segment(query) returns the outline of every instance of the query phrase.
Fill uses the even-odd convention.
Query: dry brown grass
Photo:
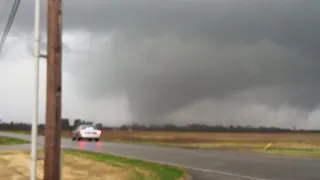
[[[90,178],[90,180],[120,180],[127,179],[130,175],[130,171],[128,171],[124,168],[119,167],[115,167],[107,164],[84,158],[72,155],[66,154],[64,158],[63,179],[70,180],[85,180]],[[16,151],[14,152],[0,153],[0,180],[24,180],[29,179],[30,167],[30,156],[28,153],[20,151]],[[38,164],[37,177],[42,180],[43,174],[43,161],[39,161]]]
[[[137,143],[145,143],[163,145],[169,145],[182,147],[199,148],[211,148],[234,149],[262,149],[266,144],[271,142],[273,148],[303,149],[320,149],[320,133],[226,133],[204,132],[177,132],[155,131],[134,131],[108,130],[102,132],[101,140],[106,141],[117,141]],[[71,131],[63,131],[61,136],[69,139],[71,135]],[[31,133],[26,131],[23,133]]]
[[[130,159],[117,156],[113,156],[108,154],[98,153],[86,151],[70,150],[64,150],[63,155],[64,159],[63,164],[63,179],[70,180],[85,180],[89,179],[98,180],[120,180],[151,179],[153,180],[170,179],[184,180],[188,175],[182,168],[159,164],[151,162],[148,162],[136,159]],[[29,179],[30,167],[31,162],[30,157],[30,153],[26,151],[12,151],[8,152],[0,152],[0,180],[24,180]],[[43,159],[38,161],[37,168],[37,179],[42,179],[44,174],[43,169]],[[39,156],[43,158],[43,151],[39,151]]]
[[[268,143],[272,142],[274,146],[281,148],[320,148],[320,134],[310,133],[225,133],[203,132],[175,132],[153,131],[104,131],[102,135],[101,139],[107,141],[118,141],[141,142],[165,144],[173,144],[183,146],[200,146],[204,147],[231,146],[237,146],[264,147]],[[70,137],[70,132],[65,131],[63,134],[64,137]]]
[[[162,142],[192,143],[193,142],[205,142],[228,141],[242,141],[253,142],[257,141],[262,142],[267,142],[274,141],[272,142],[281,141],[300,142],[311,143],[315,143],[320,144],[320,133],[235,133],[197,132],[178,132],[156,131],[134,131],[110,130],[106,130],[102,132],[102,140],[124,140]],[[71,137],[71,131],[63,131],[62,134],[63,137]]]
[[[204,132],[175,132],[153,131],[103,131],[101,139],[105,141],[121,141],[135,143],[144,143],[156,145],[162,145],[189,148],[234,150],[241,151],[260,152],[277,154],[299,156],[305,156],[320,157],[320,134],[316,133],[226,133]],[[268,143],[272,143],[272,145],[267,151],[263,151],[263,149]],[[70,137],[69,132],[63,132],[63,137]]]

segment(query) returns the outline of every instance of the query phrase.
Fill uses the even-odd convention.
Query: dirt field
[[[155,180],[169,179],[183,180],[186,176],[185,171],[179,168],[156,164],[156,163],[145,162],[140,160],[129,159],[110,155],[83,151],[71,150],[64,150],[63,175],[63,179],[68,180],[85,180],[89,179],[96,180],[133,180],[137,179],[142,180]],[[30,154],[23,151],[13,151],[9,152],[4,152],[0,153],[0,180],[24,180],[29,179],[30,173]],[[38,164],[37,177],[39,179],[43,179],[43,160],[39,160]],[[39,157],[43,156],[42,150],[39,153]]]
[[[95,180],[102,179],[109,180],[121,180],[130,177],[130,173],[123,168],[115,167],[103,163],[88,159],[67,154],[66,153],[64,161],[63,175],[63,179],[70,180],[84,180],[89,178]],[[30,171],[30,156],[25,152],[11,152],[7,153],[0,153],[0,180],[24,180],[29,179]],[[43,178],[43,161],[39,161],[38,164],[37,176],[39,179]],[[95,167],[93,168],[87,168],[89,167]]]

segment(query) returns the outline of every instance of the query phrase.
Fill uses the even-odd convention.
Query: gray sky
[[[65,117],[76,118],[84,118],[113,125],[136,121],[147,123],[164,123],[172,122],[180,124],[191,123],[262,125],[286,127],[320,128],[318,109],[320,87],[317,80],[319,76],[320,18],[320,1],[304,0],[206,0],[170,0],[162,1],[138,0],[134,1],[124,0],[69,0],[64,2],[64,29],[63,33],[64,49],[64,76],[63,113]],[[21,5],[0,61],[0,79],[6,84],[0,87],[0,114],[5,119],[30,121],[32,98],[32,58],[30,54],[32,49],[33,25],[33,1],[25,0]],[[42,66],[42,104],[44,107],[45,62]],[[46,11],[43,3],[43,32],[45,32]],[[4,24],[6,17],[0,23]]]

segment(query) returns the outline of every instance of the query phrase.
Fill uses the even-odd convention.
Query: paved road
[[[235,152],[218,151],[210,150],[195,150],[176,148],[162,147],[158,147],[146,145],[141,145],[101,142],[74,142],[68,139],[62,139],[62,146],[69,148],[84,149],[99,152],[112,153],[110,154],[132,157],[175,165],[183,166],[193,175],[195,180],[320,180],[320,160],[285,157],[266,155],[251,154]],[[30,136],[18,134],[0,132],[0,136],[6,136],[30,140]],[[42,147],[44,140],[43,136],[39,136],[37,141]]]

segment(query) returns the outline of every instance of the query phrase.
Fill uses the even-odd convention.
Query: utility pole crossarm
[[[40,54],[40,58],[47,58],[49,56],[42,54]]]

